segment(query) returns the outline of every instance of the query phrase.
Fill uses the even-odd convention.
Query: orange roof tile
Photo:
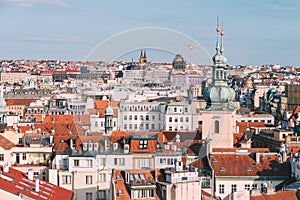
[[[95,104],[95,107],[98,109],[106,109],[108,107],[108,103],[109,101],[107,100],[94,100]],[[112,108],[118,108],[118,106],[119,102],[115,101],[110,101],[110,105]]]
[[[125,183],[124,178],[121,173],[121,170],[113,170],[113,174],[112,174],[114,182],[115,189],[114,193],[116,194],[116,200],[129,200],[131,199],[129,194],[126,188],[126,187]],[[119,194],[118,191],[120,191],[121,189],[122,193],[123,194]],[[119,178],[116,177],[118,176]]]
[[[272,154],[268,154],[260,155],[260,162],[256,163],[253,157],[249,154],[211,154],[210,161],[212,166],[215,172],[216,176],[290,176],[290,167],[289,163],[280,163],[277,155]]]
[[[1,147],[6,150],[8,150],[15,146],[15,144],[2,135],[0,135],[0,147]]]
[[[157,141],[155,140],[145,140],[147,141],[147,145],[145,146],[148,148],[141,148],[140,147],[140,141],[144,141],[142,140],[131,140],[130,143],[130,152],[135,153],[155,153],[157,149]],[[144,147],[144,145],[142,146]]]
[[[266,127],[264,122],[237,122],[236,125],[237,126],[239,127],[239,133],[243,133],[245,132],[247,128],[254,127]]]
[[[60,199],[71,200],[73,196],[73,195],[72,191],[63,188],[42,180],[40,180],[40,188],[39,186],[40,191],[38,192],[35,191],[35,177],[33,181],[32,181],[28,179],[26,174],[10,167],[9,172],[7,173],[3,171],[3,166],[0,166],[0,168],[2,172],[2,176],[0,177],[0,181],[1,189],[6,191],[12,194],[16,195],[16,199],[19,194],[20,193],[33,199],[39,200],[43,200],[47,199],[52,200],[62,200]],[[14,181],[9,181],[10,177]],[[2,178],[5,177],[3,176],[8,177],[8,179]]]
[[[282,199],[291,200],[298,200],[297,195],[297,190],[295,189],[296,190],[284,191],[279,191],[273,194],[264,194],[256,196],[250,196],[250,200],[284,200]]]
[[[7,106],[16,105],[22,105],[29,106],[30,104],[31,103],[36,101],[38,99],[5,99],[6,103]]]
[[[121,138],[125,137],[129,137],[129,133],[128,133],[124,131],[113,131],[111,135],[110,134],[111,140],[111,142],[114,143],[118,142]]]

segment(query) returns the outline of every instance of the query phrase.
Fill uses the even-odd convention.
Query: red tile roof
[[[273,194],[264,194],[256,196],[250,196],[250,200],[298,200],[297,195],[297,190],[292,190],[288,191],[279,191]]]
[[[23,196],[27,196],[33,199],[40,200],[47,200],[45,199],[54,200],[62,200],[62,199],[66,200],[70,199],[71,200],[73,195],[72,191],[63,188],[50,183],[45,181],[40,180],[40,188],[39,186],[40,191],[38,192],[35,191],[35,177],[33,181],[32,181],[28,179],[26,174],[10,167],[9,172],[7,173],[3,171],[3,166],[0,166],[0,170],[2,171],[2,176],[0,176],[0,185],[1,185],[0,189],[16,195],[16,199],[20,192]]]
[[[113,170],[113,178],[115,189],[115,191],[113,191],[116,195],[116,200],[129,200],[131,199],[129,194],[126,188],[126,187],[125,183],[124,178],[121,173],[121,170]],[[119,194],[118,191],[119,191],[121,190],[123,194]],[[118,176],[119,178],[116,177]]]
[[[237,122],[236,125],[237,126],[239,127],[239,133],[245,133],[246,129],[252,127],[266,127],[264,122]]]
[[[130,152],[133,153],[155,153],[157,149],[157,141],[155,140],[146,140],[147,142],[147,148],[143,149],[143,147],[141,150],[140,145],[140,141],[144,142],[142,141],[144,140],[133,140],[133,138],[130,142]]]
[[[234,140],[233,143],[236,148],[239,144],[237,143],[242,139],[244,134],[242,133],[234,133],[233,136]]]
[[[273,154],[266,154],[260,154],[260,162],[258,163],[255,162],[255,155],[245,154],[211,154],[210,161],[212,166],[215,172],[216,176],[290,176],[290,167],[289,163],[279,163],[279,159],[277,155]]]
[[[111,142],[114,143],[118,142],[118,141],[124,137],[129,137],[129,133],[128,133],[124,131],[113,131],[111,135],[110,134],[111,140]]]
[[[30,104],[31,103],[36,101],[38,99],[5,99],[6,103],[7,106],[16,105],[22,105],[29,106]]]
[[[6,150],[8,150],[15,146],[15,144],[6,138],[4,136],[0,135],[0,147],[1,147]]]
[[[107,100],[94,100],[95,104],[95,107],[98,109],[106,109],[108,107],[108,103],[109,101]],[[110,105],[112,108],[118,108],[118,106],[119,102],[115,101],[110,101]]]

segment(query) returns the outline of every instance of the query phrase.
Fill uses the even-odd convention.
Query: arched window
[[[214,122],[214,133],[219,133],[219,122],[220,121],[216,120]]]

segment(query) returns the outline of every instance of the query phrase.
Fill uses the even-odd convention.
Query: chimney
[[[33,181],[33,172],[31,167],[29,170],[28,168],[28,179],[32,181]]]
[[[258,152],[256,152],[255,157],[257,165],[258,164],[260,163],[260,153]]]
[[[9,173],[9,165],[6,163],[4,166],[3,170],[5,173]]]
[[[176,161],[175,166],[175,171],[178,172],[183,171],[183,163],[180,161]]]
[[[39,192],[39,177],[37,175],[36,179],[35,192]]]

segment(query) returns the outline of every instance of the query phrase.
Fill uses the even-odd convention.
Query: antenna
[[[192,42],[190,42],[189,47],[188,45],[190,52],[190,65],[192,65],[192,57],[193,53],[192,55],[193,51],[193,47],[194,47]]]

